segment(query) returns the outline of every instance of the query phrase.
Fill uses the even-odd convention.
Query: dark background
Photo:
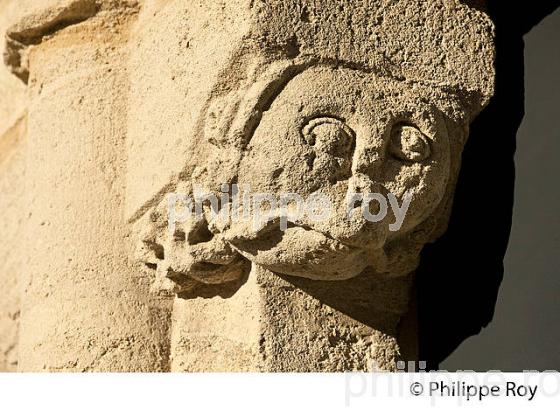
[[[505,259],[503,281],[499,292],[493,320],[480,334],[467,339],[439,366],[443,370],[472,370],[485,371],[493,369],[507,371],[560,369],[560,11],[558,9],[525,35],[525,116],[517,136],[515,191],[511,235]],[[476,212],[484,212],[488,229],[492,229],[492,198]],[[472,294],[472,299],[475,304],[478,295]],[[498,206],[496,212],[503,212]]]

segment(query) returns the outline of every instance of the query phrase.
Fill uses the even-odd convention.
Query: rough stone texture
[[[0,65],[0,216],[0,230],[2,234],[0,238],[0,287],[2,294],[0,301],[0,371],[14,371],[17,366],[18,324],[20,312],[17,278],[21,273],[21,247],[15,245],[21,242],[22,222],[25,216],[25,210],[21,203],[24,192],[25,181],[24,176],[24,157],[22,153],[25,133],[25,86],[12,75],[6,66]],[[16,1],[10,0],[1,0],[0,5],[0,37],[5,32],[16,12]],[[4,42],[0,42],[0,52],[4,51]]]
[[[99,8],[97,15],[79,23],[80,19],[53,26],[48,20],[54,13],[41,13],[31,18],[25,18],[11,28],[9,37],[25,39],[28,33],[35,33],[32,47],[25,52],[29,71],[28,86],[29,97],[27,142],[25,151],[27,184],[24,199],[28,214],[22,244],[26,245],[25,273],[20,277],[23,295],[20,325],[19,370],[26,371],[160,371],[168,369],[170,300],[150,294],[148,280],[129,257],[130,251],[128,228],[124,220],[126,107],[127,78],[126,73],[127,41],[130,23],[136,15],[136,7]],[[89,2],[73,2],[79,15],[81,5]]]
[[[0,135],[3,135],[21,116],[25,108],[25,86],[13,76],[5,65],[0,65],[0,97],[0,127]],[[0,0],[0,35],[2,39],[9,25],[10,26],[18,13],[17,1],[11,0]],[[5,41],[0,41],[0,53],[3,54],[5,47]]]
[[[347,2],[241,2],[230,8],[218,1],[190,4],[169,1],[156,10],[148,8],[156,23],[141,25],[143,33],[132,62],[132,97],[129,124],[129,149],[128,198],[132,223],[143,217],[142,225],[150,225],[142,238],[149,248],[164,249],[166,256],[160,270],[208,284],[237,280],[246,268],[237,255],[276,272],[317,279],[341,280],[356,276],[369,266],[391,275],[406,275],[414,269],[420,248],[444,230],[462,148],[468,133],[468,125],[492,95],[493,69],[492,24],[483,13],[456,2],[374,1],[358,5]],[[191,195],[196,184],[219,196],[222,183],[249,184],[254,192],[295,192],[305,197],[321,192],[329,198],[337,211],[328,220],[318,223],[303,219],[284,233],[270,233],[270,226],[259,233],[241,223],[217,223],[208,227],[214,236],[211,241],[178,244],[174,238],[161,238],[165,221],[166,193],[181,190]],[[345,221],[345,196],[351,192],[395,194],[400,204],[408,191],[413,199],[404,225],[395,234],[389,231],[390,220],[374,225],[355,220]],[[161,106],[161,94],[171,89],[172,98],[188,102]],[[199,263],[220,264],[213,278],[211,272],[196,272]],[[146,70],[139,68],[151,55],[166,55]],[[193,222],[186,227],[186,238],[207,227]],[[222,266],[230,263],[241,273],[236,276]],[[200,48],[213,51],[208,57],[198,57]],[[172,31],[157,21],[179,25]],[[235,26],[242,39],[226,31]],[[168,155],[174,145],[185,151]],[[406,138],[413,138],[412,147],[405,148]],[[153,147],[154,134],[158,132],[157,147]]]
[[[376,277],[369,271],[357,278],[342,282],[323,282],[277,275],[255,265],[243,286],[232,297],[189,300],[177,299],[174,312],[172,346],[172,371],[277,371],[300,372],[395,370],[397,360],[415,360],[414,341],[406,340],[400,319],[408,307],[410,278],[389,279]]]
[[[29,94],[25,155],[25,200],[29,205],[23,242],[27,248],[22,287],[19,370],[321,371],[395,369],[396,360],[414,358],[415,347],[407,316],[412,275],[422,246],[444,232],[468,127],[493,94],[493,26],[480,4],[455,0],[371,0],[362,2],[323,0],[202,0],[180,1],[52,0],[26,2],[7,32],[5,62],[28,87]],[[255,230],[247,223],[222,217],[234,204],[222,204],[220,217],[212,219],[206,203],[203,219],[190,218],[169,234],[167,208],[168,193],[192,194],[197,185],[219,196],[223,184],[250,185],[253,192],[312,194],[323,193],[335,207],[328,220],[296,219],[283,231],[278,229],[282,215],[271,214],[269,223]],[[355,208],[349,221],[345,219],[347,193],[394,194],[400,205],[410,193],[411,203],[402,227],[393,232],[391,218],[375,223],[365,221]]]
[[[20,301],[18,283],[18,279],[22,271],[21,259],[23,255],[21,249],[14,245],[22,241],[23,222],[26,216],[22,201],[24,195],[25,179],[24,171],[25,167],[22,151],[23,140],[25,133],[25,119],[22,118],[0,137],[0,190],[2,194],[0,205],[1,218],[0,227],[2,234],[0,238],[0,286],[2,290],[2,297],[0,301],[0,371],[15,371],[18,361],[17,355],[20,308]]]
[[[140,109],[129,117],[130,130],[138,138],[130,139],[129,164],[129,200],[131,220],[140,231],[140,255],[164,290],[177,291],[173,325],[173,367],[177,370],[229,369],[292,370],[370,369],[374,359],[381,368],[393,369],[401,351],[414,351],[414,346],[399,346],[399,324],[407,311],[410,277],[423,245],[437,238],[445,229],[468,126],[493,94],[493,25],[482,11],[457,2],[377,1],[366,2],[298,1],[240,2],[233,7],[217,1],[192,4],[169,2],[153,13],[153,25],[144,25],[138,62],[164,48],[163,70],[155,63],[154,74],[131,81],[133,105]],[[322,192],[335,207],[328,220],[297,219],[284,232],[279,229],[280,215],[270,214],[270,223],[256,230],[249,222],[210,217],[208,207],[202,220],[191,218],[169,235],[166,193],[181,192],[192,196],[197,185],[218,197],[222,184],[250,185],[251,191],[276,194],[293,192],[305,197]],[[350,192],[393,194],[401,204],[407,192],[413,198],[404,223],[397,232],[390,231],[391,218],[375,224],[358,217],[346,220],[345,200]],[[380,318],[378,323],[361,319],[362,330],[356,330],[356,311],[337,302],[345,298],[360,306],[360,298],[370,301],[365,316]],[[253,317],[250,328],[239,337],[230,330],[230,310],[236,316]],[[172,94],[188,104],[159,106],[160,94],[172,86]],[[155,106],[162,125],[154,124],[148,110]],[[149,145],[155,131],[159,132],[158,149]],[[179,26],[169,33],[158,20]],[[197,57],[201,49],[211,50],[208,58]],[[379,298],[377,286],[382,285],[387,298]],[[151,169],[139,166],[158,157]],[[335,339],[320,330],[334,329]],[[173,144],[182,148],[168,156]]]

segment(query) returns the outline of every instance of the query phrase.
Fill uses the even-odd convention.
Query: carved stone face
[[[243,148],[213,146],[213,155],[200,161],[203,173],[193,179],[193,184],[204,182],[216,187],[224,181],[218,179],[233,173],[238,186],[249,187],[253,193],[271,194],[279,200],[282,195],[295,193],[305,200],[318,193],[329,202],[328,218],[311,218],[307,212],[281,230],[277,219],[256,230],[252,219],[223,222],[207,220],[186,222],[183,233],[165,242],[165,263],[160,263],[165,275],[180,283],[186,278],[212,285],[230,282],[239,278],[249,261],[277,273],[319,280],[345,280],[356,276],[368,269],[378,273],[403,275],[414,269],[421,248],[430,236],[453,181],[464,130],[439,109],[441,96],[433,87],[383,77],[361,70],[323,66],[315,66],[306,69],[276,88]],[[382,195],[390,205],[384,218],[374,222],[364,217],[364,203],[348,201],[357,194]],[[406,201],[408,206],[397,229],[390,229],[396,222],[394,206],[402,207]],[[372,214],[377,214],[381,205],[378,201],[371,201],[367,209]],[[210,118],[219,119],[220,115],[211,111]]]
[[[426,99],[427,93],[421,87],[380,78],[372,74],[344,68],[317,67],[308,69],[291,80],[280,92],[262,118],[251,139],[239,168],[238,184],[250,186],[253,192],[278,194],[295,193],[305,198],[318,193],[323,194],[332,205],[330,217],[315,221],[305,216],[284,230],[267,228],[256,234],[247,227],[232,226],[232,232],[225,234],[236,249],[253,262],[276,272],[316,279],[345,279],[358,275],[369,265],[380,272],[387,269],[383,247],[389,242],[404,236],[433,213],[445,194],[450,169],[450,146],[443,116]],[[376,193],[385,196],[391,192],[402,205],[406,192],[413,198],[399,231],[391,232],[388,226],[396,221],[391,211],[382,221],[370,222],[363,217],[359,201],[348,217],[348,197],[354,193],[365,194]],[[371,201],[371,207],[379,206],[377,201]]]
[[[367,270],[390,275],[406,275],[415,269],[421,248],[445,232],[461,152],[470,124],[494,94],[494,28],[488,15],[462,1],[377,0],[372,2],[317,0],[287,1],[273,0],[236,3],[205,1],[193,14],[189,4],[166,5],[167,12],[156,14],[160,25],[147,30],[143,47],[136,52],[135,65],[152,71],[133,80],[134,112],[130,113],[127,202],[133,220],[139,228],[158,204],[163,205],[152,216],[153,229],[142,238],[149,251],[158,250],[147,264],[182,284],[184,278],[212,286],[235,281],[251,262],[278,273],[327,280],[347,279]],[[214,223],[208,220],[187,222],[178,234],[167,239],[164,196],[170,192],[190,192],[197,185],[218,196],[222,183],[250,186],[253,192],[278,195],[295,193],[306,199],[316,192],[330,199],[332,213],[328,219],[314,220],[306,217],[292,222],[284,232],[271,224],[255,232],[250,222]],[[411,201],[401,226],[396,230],[392,203],[385,218],[374,223],[362,217],[359,205],[347,218],[348,197],[351,193],[393,196],[400,207],[410,194]],[[168,36],[177,36],[173,48],[167,48]],[[166,20],[174,22],[174,30],[158,30],[169,25]],[[377,204],[373,200],[369,210],[375,215]],[[209,54],[208,43],[220,46]]]

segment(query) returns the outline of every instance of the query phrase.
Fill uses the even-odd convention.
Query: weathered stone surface
[[[178,299],[175,303],[172,344],[172,371],[281,371],[298,372],[371,371],[376,369],[395,370],[397,360],[415,360],[415,342],[407,340],[401,320],[408,308],[410,278],[390,278],[377,277],[369,271],[357,278],[341,282],[324,282],[279,275],[255,266],[243,285],[232,297],[189,300]]]
[[[26,187],[23,199],[28,214],[21,243],[26,246],[25,271],[21,276],[22,300],[20,326],[19,371],[160,371],[168,369],[170,300],[150,294],[148,280],[131,260],[127,223],[123,220],[126,165],[125,139],[127,79],[126,75],[127,47],[130,24],[136,13],[135,7],[101,10],[92,18],[62,27],[42,18],[50,19],[53,13],[47,12],[15,24],[8,35],[19,39],[48,27],[56,27],[57,31],[42,32],[26,52],[29,67],[28,90],[29,95],[27,139],[24,152],[26,163]]]
[[[31,205],[24,235],[29,250],[23,284],[19,367],[23,370],[222,370],[317,371],[394,369],[396,359],[414,357],[414,341],[404,340],[403,320],[410,302],[411,280],[421,248],[444,232],[469,125],[493,94],[493,25],[481,6],[455,0],[282,1],[160,0],[131,1],[55,0],[21,4],[27,13],[8,29],[5,62],[29,88],[25,199]],[[253,192],[269,193],[275,201],[288,192],[305,198],[322,193],[334,209],[327,219],[295,218],[281,231],[282,214],[270,213],[268,224],[255,228],[250,222],[225,218],[225,210],[235,208],[231,197],[221,204],[218,218],[206,202],[202,218],[188,218],[170,232],[168,197],[175,192],[193,195],[199,186],[217,197],[232,190],[224,185],[250,186]],[[360,212],[380,210],[355,206],[347,218],[347,197],[352,194],[392,195],[399,205],[411,200],[404,219],[388,218],[374,222],[360,218]]]
[[[159,11],[147,10],[160,18],[190,27],[201,23],[203,30],[190,30],[184,40],[171,42],[177,49],[167,50],[166,70],[150,65],[159,74],[132,80],[133,105],[140,110],[129,115],[130,124],[129,189],[132,221],[149,213],[149,208],[166,201],[165,194],[180,188],[191,194],[196,184],[219,196],[222,183],[248,184],[257,192],[294,192],[304,196],[323,192],[335,206],[335,215],[318,225],[305,220],[275,239],[278,245],[266,253],[260,248],[269,229],[260,234],[241,224],[215,226],[215,239],[207,244],[173,250],[177,241],[168,242],[166,270],[192,271],[193,263],[175,256],[184,255],[199,263],[193,253],[216,254],[224,251],[231,262],[238,265],[238,258],[222,249],[232,245],[241,256],[270,270],[317,279],[343,279],[358,275],[367,265],[396,276],[412,272],[421,246],[445,230],[447,212],[469,124],[491,96],[493,84],[492,23],[479,10],[448,0],[436,5],[413,1],[390,2],[374,1],[361,6],[345,2],[242,2],[232,9],[216,1],[187,6],[179,2],[166,3]],[[345,220],[344,196],[351,192],[375,193],[392,192],[401,204],[407,191],[413,198],[405,223],[395,234],[389,231],[390,220],[375,225]],[[188,103],[158,106],[158,120],[166,125],[155,125],[146,108],[160,103],[157,94],[168,90]],[[150,45],[147,51],[140,45],[137,60],[143,62],[160,44],[154,37],[160,24],[145,30],[142,40]],[[422,158],[408,158],[401,145],[406,133],[416,133],[426,152],[409,152]],[[197,43],[214,51],[213,44],[233,47],[228,51],[217,52],[209,58],[196,57]],[[133,190],[137,184],[145,189],[147,181],[155,182],[151,197],[140,198],[150,191]],[[149,229],[144,242],[161,240],[153,229]],[[167,144],[179,144],[183,150],[177,158]],[[223,28],[240,27],[241,38],[233,36]],[[316,247],[326,249],[322,261],[312,255]],[[158,215],[165,220],[164,206],[146,220]],[[156,131],[159,148],[149,145]],[[187,235],[201,228],[197,224],[190,224]],[[159,161],[148,158],[163,149]],[[315,135],[338,131],[339,137]],[[337,146],[337,139],[346,141],[347,146]],[[176,28],[171,35],[188,32]],[[170,31],[159,28],[165,39]],[[138,168],[147,161],[155,166]],[[176,161],[181,166],[170,175]],[[181,116],[181,109],[195,110]],[[312,133],[313,143],[304,140]],[[228,19],[236,24],[224,25]]]
[[[0,229],[2,233],[0,241],[0,286],[3,294],[0,300],[0,371],[14,371],[17,366],[18,325],[20,310],[20,300],[17,279],[22,271],[21,261],[23,250],[20,244],[25,211],[22,201],[25,183],[25,160],[22,153],[25,136],[25,87],[17,78],[13,77],[6,66],[0,64],[0,216]],[[16,1],[10,0],[1,0],[0,5],[0,37],[4,34],[16,12]],[[4,49],[4,42],[0,42],[0,55]]]
[[[131,160],[128,166],[134,176],[128,183],[129,212],[134,215],[147,202],[153,203],[169,185],[177,182],[182,172],[189,174],[197,161],[214,148],[205,139],[213,140],[215,136],[202,134],[207,115],[218,114],[217,133],[224,132],[223,127],[243,126],[254,108],[258,120],[259,104],[270,102],[267,92],[273,92],[300,71],[315,64],[344,67],[433,86],[444,91],[457,92],[464,101],[462,116],[475,116],[493,93],[493,29],[487,15],[454,0],[442,0],[434,2],[404,1],[364,1],[358,6],[352,1],[271,1],[267,2],[243,0],[236,2],[211,1],[169,2],[147,1],[141,14],[131,64],[131,113],[128,130],[136,137],[129,141]],[[229,159],[222,153],[222,162]]]
[[[0,135],[3,135],[17,120],[21,116],[25,106],[24,101],[25,88],[23,84],[10,73],[7,66],[2,64],[0,67],[0,97],[0,127]],[[13,21],[18,12],[16,5],[17,2],[12,0],[0,0],[0,35],[3,39],[6,31]],[[5,41],[0,41],[0,55],[4,53],[5,45]]]
[[[493,26],[485,13],[455,1],[345,2],[272,1],[268,2],[241,2],[231,9],[220,2],[202,2],[195,7],[172,1],[154,13],[159,19],[202,29],[165,31],[156,23],[140,36],[149,49],[140,48],[139,62],[171,36],[188,35],[165,49],[164,69],[156,75],[132,81],[132,96],[141,95],[146,104],[132,103],[141,111],[129,117],[135,139],[130,139],[130,158],[139,158],[129,163],[130,215],[141,232],[141,258],[153,269],[164,289],[179,292],[174,315],[174,367],[183,370],[213,368],[211,357],[227,369],[246,368],[273,370],[333,370],[342,368],[369,369],[376,351],[390,352],[380,366],[392,369],[399,352],[396,328],[407,309],[408,293],[407,280],[386,288],[385,293],[401,295],[398,313],[375,315],[387,318],[384,334],[373,336],[381,327],[370,323],[366,355],[354,351],[355,363],[328,347],[328,335],[317,332],[315,340],[299,343],[310,328],[322,329],[338,323],[343,334],[349,329],[342,316],[333,320],[321,309],[309,313],[310,306],[335,304],[350,279],[378,284],[414,271],[422,245],[437,238],[445,229],[468,126],[493,94]],[[281,193],[324,194],[335,208],[328,219],[317,222],[302,217],[282,232],[278,227],[280,216],[271,215],[271,223],[255,231],[251,221],[234,221],[215,218],[190,219],[173,233],[168,233],[167,193],[180,191],[192,196],[198,186],[219,197],[222,185],[234,183],[278,198]],[[412,200],[402,227],[392,232],[390,218],[378,223],[346,217],[345,199],[352,193],[394,194],[400,204],[408,193]],[[243,333],[243,340],[223,338],[230,320],[223,310],[239,311],[245,305],[259,312],[251,332]],[[301,290],[302,284],[286,285],[291,291],[282,293],[278,278],[270,272],[315,280],[313,294]],[[233,362],[203,347],[214,337],[217,345],[238,351]],[[161,107],[158,102],[170,86],[171,94],[188,103]],[[367,300],[376,300],[376,290],[357,285],[354,294]],[[272,311],[279,323],[293,323],[285,329],[295,339],[285,340],[281,329],[272,327]],[[155,106],[164,126],[155,125],[144,107]],[[167,159],[146,170],[139,166],[154,156]],[[262,353],[268,341],[284,345],[273,354]],[[218,51],[207,58],[195,54],[204,48]],[[260,359],[238,362],[258,350]],[[313,317],[313,321],[292,322],[293,317]],[[394,299],[377,308],[387,313]],[[157,131],[159,148],[149,146]],[[182,147],[171,155],[167,154],[174,143]],[[349,337],[342,344],[362,343]],[[199,338],[201,327],[211,333]],[[346,281],[336,286],[322,281]],[[315,347],[324,357],[313,354]]]
[[[0,285],[3,295],[0,301],[0,371],[15,371],[18,363],[18,352],[20,304],[20,298],[18,280],[23,271],[22,260],[25,256],[23,248],[16,246],[22,239],[24,223],[26,216],[23,202],[25,182],[25,164],[22,149],[23,140],[25,135],[25,118],[22,118],[0,137],[0,190],[2,194],[0,205],[1,218],[0,227],[2,234],[0,238],[0,259],[2,263],[0,267]]]

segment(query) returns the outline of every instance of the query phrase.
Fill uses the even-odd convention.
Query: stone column
[[[120,2],[116,8],[113,2],[85,1],[54,1],[42,3],[40,10],[26,16],[9,31],[7,59],[16,74],[28,82],[29,104],[26,162],[26,204],[28,208],[24,239],[19,246],[25,249],[19,358],[19,371],[168,371],[170,300],[149,293],[151,284],[131,258],[131,248],[124,210],[127,154],[125,150],[128,82],[126,65],[128,56],[127,41],[137,13],[136,2]]]
[[[344,282],[328,282],[278,275],[254,265],[245,284],[231,297],[192,300],[177,299],[174,312],[172,346],[172,371],[252,371],[279,372],[323,372],[396,370],[398,361],[417,361],[415,340],[409,338],[407,333],[410,320],[402,320],[409,308],[411,277],[381,280],[368,273]]]

